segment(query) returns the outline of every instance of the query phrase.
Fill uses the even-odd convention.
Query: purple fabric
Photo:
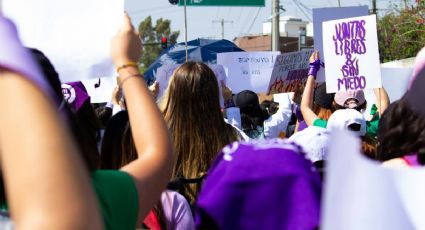
[[[310,75],[314,76],[315,79],[317,75],[317,73],[319,70],[321,66],[321,64],[320,60],[316,60],[308,65],[311,67],[309,67],[308,76]]]
[[[298,132],[303,130],[308,127],[305,121],[304,121],[300,107],[298,104],[293,104],[293,111],[292,111],[295,115],[297,119],[298,123],[298,128],[297,130]]]
[[[64,96],[65,101],[69,104],[74,112],[78,112],[79,110],[82,106],[87,100],[90,100],[90,98],[85,87],[82,83],[83,82],[72,82],[68,83],[62,84],[62,92]]]
[[[4,17],[0,13],[0,67],[8,69],[14,71],[22,75],[32,82],[49,96],[49,98],[55,98],[53,93],[47,82],[41,72],[39,68],[35,62],[32,58],[31,54],[23,47],[19,38],[17,30],[15,26],[11,21]]]
[[[234,143],[224,148],[211,168],[198,198],[195,209],[195,223],[198,229],[215,224],[214,229],[313,229],[319,226],[320,212],[321,184],[318,173],[312,170],[312,163],[305,158],[300,147],[283,140],[273,140],[250,143]]]
[[[412,167],[416,167],[421,166],[419,162],[418,161],[418,155],[416,154],[412,155],[407,155],[401,158],[408,164],[408,165]]]
[[[307,128],[308,126],[304,120],[303,121],[299,121],[298,123],[298,127],[297,132],[299,132]]]

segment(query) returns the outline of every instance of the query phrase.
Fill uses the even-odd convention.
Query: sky
[[[262,32],[262,23],[268,20],[271,14],[271,4],[272,0],[266,0],[266,7],[187,7],[188,21],[188,39],[204,38],[221,39],[221,24],[212,22],[223,19],[229,22],[224,24],[224,39],[232,40],[237,37],[249,34],[257,34]],[[171,5],[168,0],[125,0],[126,4],[126,9],[132,18],[133,24],[137,27],[139,23],[148,16],[152,16],[154,23],[158,18],[162,18],[171,20],[171,29],[180,31],[179,42],[184,41],[184,17],[183,8],[175,5]],[[280,0],[280,3],[286,11],[281,16],[295,16],[307,21],[312,17],[312,8],[331,7],[338,7],[338,0]],[[391,3],[404,4],[404,0],[377,0],[377,8],[380,9],[379,14],[385,13]],[[372,0],[339,0],[342,6],[349,6],[368,5],[371,9]],[[301,2],[307,9],[297,6],[296,2]],[[410,3],[414,0],[406,0]]]

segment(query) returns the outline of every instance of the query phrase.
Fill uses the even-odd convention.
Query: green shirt
[[[92,173],[92,183],[95,190],[101,211],[104,223],[104,229],[111,230],[120,229],[124,230],[129,229],[133,230],[136,229],[136,224],[138,216],[138,209],[139,209],[137,188],[132,177],[123,171],[115,170],[98,170]]]
[[[368,136],[372,137],[376,137],[378,132],[379,120],[379,115],[377,115],[377,108],[375,104],[373,104],[371,110],[370,115],[373,115],[373,117],[371,121],[366,121],[366,132]],[[316,119],[315,121],[314,119],[313,126],[315,126],[325,128],[327,127],[327,121],[322,119]]]

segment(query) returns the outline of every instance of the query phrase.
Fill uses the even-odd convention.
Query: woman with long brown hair
[[[231,126],[225,122],[220,108],[219,99],[219,90],[217,80],[213,72],[207,65],[197,62],[188,62],[177,68],[171,79],[162,102],[162,110],[166,121],[171,132],[176,159],[174,163],[173,172],[173,177],[182,177],[189,179],[202,177],[206,173],[215,157],[222,147],[238,139],[236,131]],[[201,186],[200,183],[189,185],[185,185],[179,191],[192,203],[196,198]]]

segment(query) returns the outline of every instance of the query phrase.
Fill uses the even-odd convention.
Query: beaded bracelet
[[[125,77],[121,80],[119,82],[119,88],[122,89],[122,87],[125,82],[126,81],[131,78],[134,77],[142,77],[142,75],[138,73],[139,74],[135,74],[129,75]]]
[[[117,67],[116,71],[117,73],[121,70],[128,67],[138,67],[138,64],[134,62],[129,62],[125,64],[124,64],[121,66]]]

